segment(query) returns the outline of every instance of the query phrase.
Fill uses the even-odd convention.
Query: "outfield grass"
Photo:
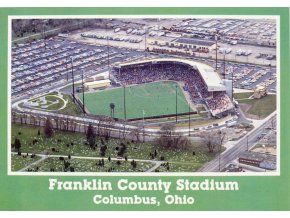
[[[242,104],[246,104],[251,107],[246,111],[246,113],[257,116],[260,120],[261,119],[266,117],[276,110],[276,95],[268,95],[260,99],[249,99],[239,100],[238,102]]]
[[[180,87],[177,82],[171,81],[161,81],[159,82],[150,83],[146,84],[136,85],[126,87],[126,114],[127,118],[139,118],[143,116],[142,110],[146,111],[145,112],[145,117],[156,116],[168,114],[176,114],[176,86],[177,84],[178,102],[178,107],[177,109],[178,113],[184,113],[188,112],[188,104],[182,91]],[[124,118],[124,92],[123,88],[117,88],[113,89],[107,90],[90,93],[85,94],[85,101],[86,107],[92,114],[101,115],[105,115],[110,116],[110,103],[115,103],[115,118]],[[78,94],[79,98],[82,100],[81,94]]]
[[[118,165],[116,160],[112,161],[114,160],[108,161],[108,159],[104,157],[104,161],[105,165],[103,167],[98,165],[99,160],[93,160],[74,158],[70,159],[66,158],[64,159],[70,163],[70,167],[74,167],[74,172],[108,172],[109,169],[112,172],[143,172],[153,167],[155,163],[145,162],[137,162],[137,164],[136,168],[132,168],[131,161],[120,161]],[[59,160],[59,158],[51,157],[49,157],[32,168],[32,169],[36,169],[36,167],[38,167],[38,171],[41,172],[49,172],[51,168],[54,168],[55,172],[63,172],[64,170],[64,166],[63,161]]]
[[[45,138],[43,135],[43,128],[19,124],[12,124],[12,142],[13,144],[16,137],[22,142],[21,150],[23,153],[52,154],[62,155],[67,157],[68,155],[75,156],[100,157],[101,138],[97,138],[96,142],[98,146],[97,146],[96,150],[91,149],[89,146],[85,145],[86,140],[84,134],[59,131],[55,131],[53,138]],[[127,148],[124,156],[126,156],[130,159],[134,159],[151,160],[150,153],[158,152],[155,160],[160,160],[163,156],[165,161],[195,164],[195,165],[200,166],[214,158],[215,153],[208,153],[207,146],[200,142],[193,142],[191,146],[188,150],[168,149],[153,144],[149,142],[141,143],[132,143],[131,141],[118,139],[110,139],[107,143],[104,139],[104,142],[107,146],[107,150],[104,159],[109,157],[114,158],[118,157],[116,147],[120,147],[121,142],[125,143]],[[39,141],[34,145],[32,143],[33,138]],[[40,128],[41,134],[39,137],[37,133]],[[58,152],[51,152],[53,147]],[[192,154],[194,150],[195,155]]]

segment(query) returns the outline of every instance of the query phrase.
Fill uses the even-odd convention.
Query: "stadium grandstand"
[[[165,58],[156,58],[154,59],[148,59],[131,62],[122,63],[112,69],[112,76],[116,83],[123,86],[135,84],[140,84],[153,82],[161,80],[174,80],[172,81],[182,82],[184,91],[188,92],[191,101],[195,104],[204,104],[210,112],[212,116],[220,118],[226,115],[234,109],[234,105],[226,91],[228,90],[219,76],[213,69],[211,66],[202,63],[187,59]]]

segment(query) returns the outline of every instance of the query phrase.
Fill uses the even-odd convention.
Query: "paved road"
[[[249,150],[257,141],[258,136],[259,136],[264,132],[264,128],[268,126],[271,126],[272,118],[276,119],[276,111],[269,116],[257,127],[251,131],[245,136],[238,141],[237,141],[235,145],[228,149],[216,158],[210,162],[199,169],[199,171],[204,172],[218,172],[222,170],[227,164],[236,159],[245,151]]]

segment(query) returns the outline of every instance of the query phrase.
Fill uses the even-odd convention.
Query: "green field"
[[[260,120],[261,119],[266,117],[276,110],[276,95],[268,95],[260,99],[247,99],[239,100],[237,101],[241,104],[245,104],[249,106],[249,109],[246,111],[244,111],[248,114],[257,116]]]
[[[177,86],[177,94],[178,98],[177,105],[178,105],[177,109],[178,113],[184,113],[188,112],[188,104],[182,91],[180,87],[176,82],[170,81],[162,81],[158,82],[129,86],[125,88],[126,102],[126,111],[127,119],[138,118],[143,117],[143,109],[145,112],[145,117],[156,116],[168,114],[176,114],[176,84]],[[86,107],[92,114],[99,115],[105,115],[110,116],[110,103],[115,103],[115,118],[124,118],[124,91],[122,87],[114,89],[85,94],[85,101]],[[82,100],[81,93],[77,96]]]

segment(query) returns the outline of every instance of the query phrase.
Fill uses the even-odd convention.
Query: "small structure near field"
[[[97,81],[87,82],[84,84],[85,88],[92,89],[102,89],[107,87],[110,86],[111,81],[107,79],[103,80],[101,80]]]
[[[267,95],[267,90],[265,86],[259,86],[258,84],[254,90],[254,97],[255,99],[259,99]]]

